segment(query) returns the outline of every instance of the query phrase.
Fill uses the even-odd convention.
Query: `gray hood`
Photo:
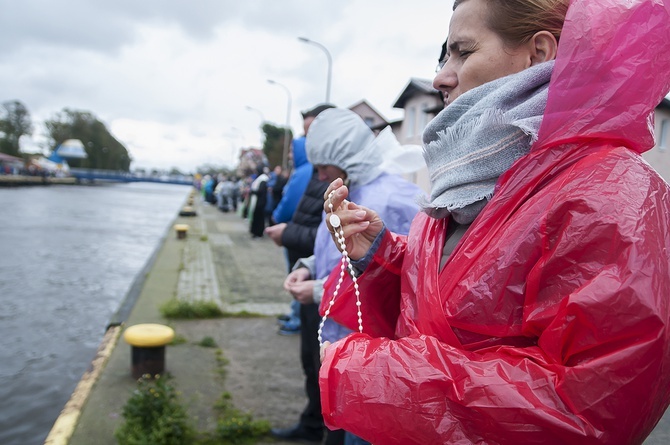
[[[351,186],[359,186],[370,182],[382,173],[380,166],[382,162],[382,141],[388,140],[388,136],[382,138],[376,137],[372,131],[356,113],[347,109],[335,108],[323,111],[315,118],[310,127],[306,140],[307,156],[312,165],[333,165],[346,172]],[[392,132],[388,131],[393,138],[395,142]]]

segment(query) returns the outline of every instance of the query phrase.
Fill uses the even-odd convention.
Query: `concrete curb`
[[[83,407],[94,385],[98,379],[119,338],[122,328],[121,326],[113,326],[108,329],[103,338],[89,369],[85,372],[70,398],[59,415],[45,441],[45,445],[66,445],[73,433]]]

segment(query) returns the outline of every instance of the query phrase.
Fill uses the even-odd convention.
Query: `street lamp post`
[[[288,166],[288,161],[289,139],[290,122],[291,102],[291,93],[287,87],[271,79],[267,79],[268,83],[279,86],[285,90],[288,99],[287,104],[286,126],[285,129],[284,144],[282,160],[282,167],[287,170]]]
[[[311,44],[318,47],[323,50],[327,58],[328,64],[327,86],[326,91],[326,103],[330,103],[330,95],[332,72],[332,59],[330,54],[327,48],[323,45],[319,43],[309,39],[305,37],[298,37],[299,40],[305,43]]]
[[[264,116],[262,112],[259,110],[250,106],[246,106],[246,109],[250,111],[256,112],[260,117],[261,121],[261,126],[265,121]]]
[[[256,113],[260,116],[260,122],[259,127],[261,135],[261,146],[263,143],[263,125],[265,121],[265,119],[263,113],[259,110],[250,106],[246,106],[246,110],[252,111]]]
[[[230,127],[230,131],[231,130],[235,133],[232,145],[231,156],[231,161],[232,165],[235,165],[236,155],[235,157],[237,150],[237,140],[239,139],[241,143],[240,148],[242,147],[244,138],[243,132],[238,128],[233,126],[234,127]]]

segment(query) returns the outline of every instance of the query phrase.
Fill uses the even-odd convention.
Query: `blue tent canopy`
[[[87,154],[81,141],[77,139],[68,139],[58,146],[54,151],[54,152],[49,159],[55,162],[62,162],[62,159],[66,158],[75,159],[82,159],[87,158]],[[51,158],[55,156],[61,159],[61,161],[57,161]]]
[[[60,164],[64,163],[64,158],[63,158],[60,156],[54,151],[47,159],[51,161]]]

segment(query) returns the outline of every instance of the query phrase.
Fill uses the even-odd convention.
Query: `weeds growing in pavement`
[[[220,376],[225,379],[225,378],[227,374],[227,370],[226,366],[229,364],[229,360],[224,356],[222,351],[221,349],[217,349],[215,354],[216,358],[217,370]]]
[[[253,318],[266,317],[266,315],[261,314],[247,311],[245,310],[241,310],[243,311],[233,312],[225,312],[223,313],[223,317],[230,318]]]
[[[116,430],[114,435],[120,445],[142,445],[146,444],[187,445],[193,444],[196,435],[186,411],[179,401],[178,394],[167,375],[157,376],[152,380],[151,375],[146,375],[138,380],[138,386],[124,407],[122,412],[125,422]]]
[[[171,346],[175,346],[186,343],[188,342],[187,338],[182,335],[176,333],[173,339],[169,344]]]
[[[145,375],[138,380],[137,387],[123,408],[124,423],[118,427],[114,434],[119,445],[251,445],[269,434],[271,424],[266,420],[255,420],[252,415],[233,407],[231,394],[224,392],[213,408],[216,414],[216,430],[200,433],[194,429],[193,424],[179,398],[179,393],[171,382],[172,377],[166,374],[162,376]],[[219,348],[217,352],[217,364],[221,375],[225,377],[225,367],[228,362]]]
[[[209,444],[243,445],[255,443],[258,439],[268,434],[270,430],[270,423],[265,420],[254,420],[251,414],[243,412],[233,407],[230,394],[226,392],[221,397],[215,406],[217,413],[217,426],[215,432],[209,436],[210,442],[203,442]]]
[[[217,347],[217,344],[215,340],[210,336],[205,336],[198,344],[199,346],[211,348]]]
[[[172,298],[165,303],[160,308],[160,312],[165,318],[172,319],[198,319],[219,318],[224,316],[223,312],[215,302],[207,300],[198,300],[192,301],[180,300],[176,298]]]

